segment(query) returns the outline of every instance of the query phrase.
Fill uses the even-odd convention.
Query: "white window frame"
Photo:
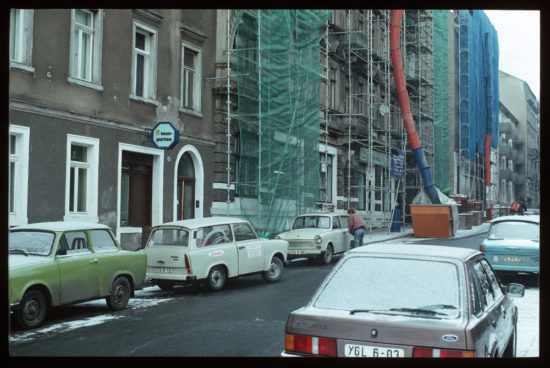
[[[65,212],[64,221],[77,221],[98,222],[98,192],[99,146],[99,139],[89,137],[67,134],[67,146],[66,150],[67,154],[66,165],[65,200]],[[83,167],[82,164],[71,161],[71,145],[85,146],[87,150],[87,162],[86,166],[87,170],[86,197],[86,208],[85,212],[70,211],[70,173],[72,167]]]
[[[192,114],[202,116],[201,109],[202,81],[202,50],[201,48],[183,41],[182,40],[181,61],[181,84],[180,88],[181,104],[181,109],[183,112],[192,113]],[[186,68],[184,64],[184,55],[186,50],[190,50],[194,55],[193,98],[193,104],[192,108],[186,107],[184,99],[186,88],[185,72]]]
[[[14,189],[14,209],[11,213],[8,206],[9,216],[9,225],[14,226],[23,225],[28,223],[27,211],[28,203],[29,162],[29,152],[30,128],[16,125],[10,125],[9,130],[9,134],[15,136],[16,142],[16,150],[14,154],[9,154],[9,162],[15,162]]]
[[[157,104],[156,100],[157,59],[157,30],[154,29],[134,19],[133,27],[132,42],[132,68],[131,91],[130,99],[139,100],[139,101]],[[138,54],[145,57],[143,83],[143,96],[139,96],[136,94],[137,72],[137,58]],[[136,33],[140,33],[146,36],[146,41],[145,50],[136,49],[135,45],[136,39]]]
[[[101,9],[94,11],[83,9],[71,9],[70,53],[69,66],[69,73],[68,82],[74,84],[102,91],[104,90],[101,84],[102,44],[103,24],[104,11]],[[82,56],[81,45],[81,41],[84,33],[90,34],[89,55],[89,59],[87,63],[89,77],[87,78],[81,76],[79,72],[81,62],[73,63],[73,57],[76,52],[79,58]],[[75,20],[75,15],[77,10],[92,14],[92,27],[88,27],[78,23]],[[79,38],[75,39],[75,30],[78,30]]]
[[[14,68],[33,73],[36,70],[32,66],[33,31],[34,15],[34,9],[10,9],[10,68]],[[12,44],[15,48],[15,55],[12,55]]]

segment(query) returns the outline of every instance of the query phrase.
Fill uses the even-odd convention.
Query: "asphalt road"
[[[148,308],[126,309],[116,313],[118,318],[100,324],[59,332],[54,327],[62,324],[109,313],[103,302],[91,305],[80,304],[53,309],[44,326],[28,339],[10,339],[10,356],[218,356],[278,356],[284,348],[284,326],[290,312],[306,303],[337,260],[332,265],[324,266],[304,261],[294,261],[290,267],[285,268],[285,273],[279,282],[268,284],[259,275],[230,280],[226,288],[219,292],[208,292],[197,287],[178,287],[172,290],[148,292],[143,297],[169,299],[169,301]],[[12,337],[25,333],[12,324]]]
[[[130,302],[143,307],[131,307],[116,313],[110,312],[103,301],[84,303],[56,308],[51,311],[42,327],[29,332],[20,330],[12,323],[9,341],[9,356],[46,356],[153,357],[157,356],[168,357],[277,357],[284,348],[284,328],[289,312],[306,304],[318,286],[339,259],[337,256],[331,265],[325,266],[305,261],[293,261],[279,282],[268,284],[259,275],[244,277],[230,281],[225,289],[219,292],[209,292],[196,286],[178,287],[170,291],[163,291],[155,287],[140,293]],[[419,243],[478,249],[485,234],[458,239],[420,239],[409,237],[402,240],[412,245]],[[95,321],[99,319],[98,324],[85,323],[83,327],[73,328],[83,321]],[[105,322],[100,318],[112,318]],[[538,290],[538,282],[533,286]]]

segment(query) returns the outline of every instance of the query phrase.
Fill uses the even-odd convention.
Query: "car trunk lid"
[[[361,357],[412,357],[416,347],[426,349],[436,356],[442,352],[466,350],[466,344],[465,325],[462,319],[425,318],[409,314],[386,314],[375,312],[356,313],[352,315],[349,311],[331,311],[320,312],[314,308],[308,308],[300,312],[294,313],[288,321],[286,328],[287,334],[302,336],[312,336],[323,339],[334,339],[336,344],[336,356]]]

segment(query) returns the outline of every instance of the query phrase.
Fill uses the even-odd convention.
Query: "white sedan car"
[[[184,284],[198,281],[203,282],[212,290],[219,290],[223,289],[228,278],[251,274],[260,273],[267,282],[275,282],[281,278],[287,257],[288,242],[281,240],[270,240],[259,238],[249,222],[243,219],[224,217],[210,217],[176,221],[153,227],[145,251],[147,255],[147,278],[162,289],[170,289],[176,284]]]
[[[291,230],[277,235],[275,239],[281,239],[289,241],[289,249],[288,254],[289,258],[299,258],[303,257],[314,258],[318,258],[324,264],[328,264],[332,261],[333,255],[344,252],[352,248],[353,241],[353,237],[348,231],[348,216],[329,213],[323,214],[307,214],[299,216],[295,219]]]

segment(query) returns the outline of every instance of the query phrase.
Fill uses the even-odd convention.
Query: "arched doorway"
[[[195,169],[191,155],[189,153],[185,152],[181,157],[178,163],[177,172],[177,196],[176,200],[177,208],[177,220],[190,219],[195,217],[195,184],[196,180],[195,175]]]

